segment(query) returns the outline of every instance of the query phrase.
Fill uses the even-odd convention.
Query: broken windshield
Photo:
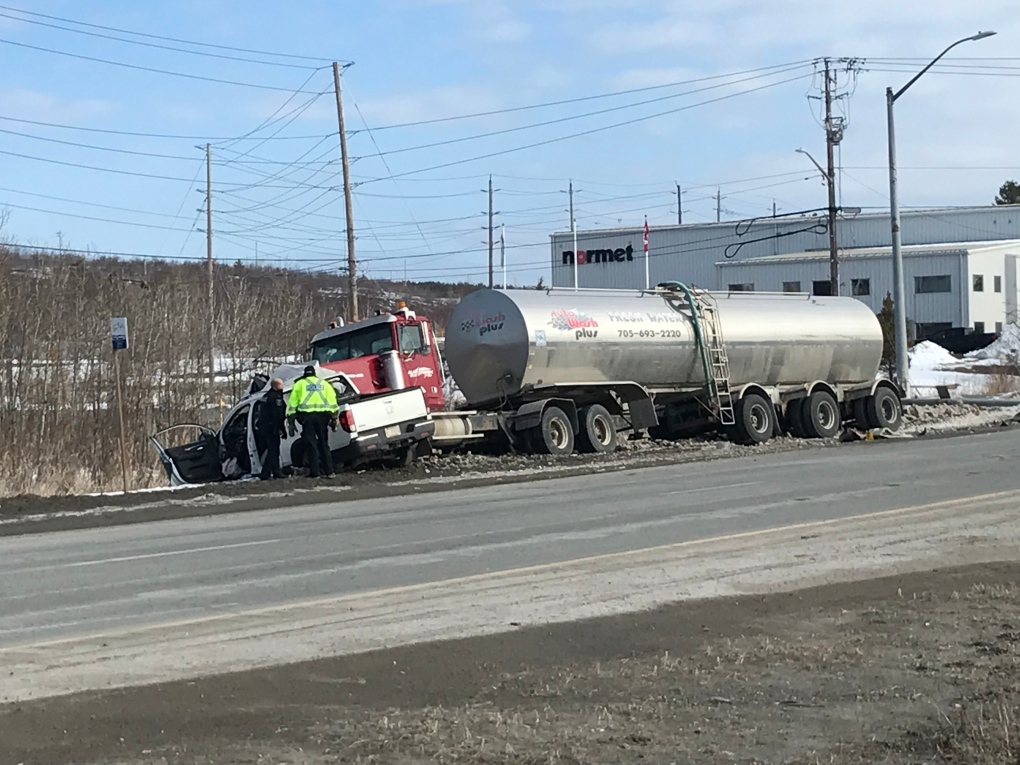
[[[321,364],[336,362],[369,355],[375,355],[393,350],[393,342],[390,322],[352,332],[337,335],[317,342],[313,347],[313,358]]]

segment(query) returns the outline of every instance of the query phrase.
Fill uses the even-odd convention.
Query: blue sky
[[[1020,32],[1015,0],[988,0],[935,4],[913,0],[820,3],[815,0],[517,0],[314,0],[286,4],[249,0],[142,2],[123,0],[0,0],[0,5],[97,26],[87,27],[0,8],[0,205],[9,215],[1,236],[20,244],[191,258],[204,258],[204,143],[213,143],[215,256],[224,261],[258,259],[300,269],[337,269],[346,255],[331,60],[353,61],[344,76],[360,271],[380,277],[481,281],[486,277],[485,184],[494,175],[496,224],[505,224],[510,281],[531,284],[548,271],[548,233],[568,227],[566,184],[574,178],[578,228],[676,221],[675,181],[682,185],[685,222],[715,220],[715,189],[721,189],[724,220],[825,206],[825,188],[800,146],[824,163],[824,135],[818,121],[820,81],[812,61],[825,56],[863,59],[856,77],[840,72],[837,113],[848,118],[840,158],[842,204],[877,210],[887,205],[884,89],[901,84],[948,43],[982,29],[995,29],[997,37],[957,48],[948,66],[929,73],[896,105],[902,204],[909,206],[988,204],[1003,179],[1020,176],[1017,124],[1020,113],[1020,59],[1012,59]],[[101,27],[294,56],[269,56],[121,34]],[[139,45],[42,26],[39,22],[148,43]]]

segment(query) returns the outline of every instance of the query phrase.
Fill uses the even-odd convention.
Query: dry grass
[[[1007,371],[999,370],[989,375],[987,380],[980,390],[982,394],[988,396],[996,396],[1013,393],[1020,391],[1020,373],[1011,370]]]

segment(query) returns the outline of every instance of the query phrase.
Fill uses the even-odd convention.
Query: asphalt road
[[[940,440],[866,443],[836,450],[770,454],[761,457],[646,469],[389,499],[333,503],[258,512],[0,539],[0,649],[249,610],[311,599],[359,593],[752,531],[1013,490],[1019,485],[1020,435],[1008,432]]]

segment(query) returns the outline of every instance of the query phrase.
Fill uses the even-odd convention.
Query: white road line
[[[161,558],[231,549],[277,544],[283,541],[281,538],[265,540],[231,544],[202,547],[179,550],[102,559],[62,564],[46,568],[58,569],[63,568],[75,568],[141,560]]]
[[[714,486],[710,486],[680,490],[666,492],[661,496],[668,496],[684,494],[690,494],[709,491],[718,491],[732,488],[755,485],[760,485],[761,481],[746,481],[748,482],[731,483]]]

